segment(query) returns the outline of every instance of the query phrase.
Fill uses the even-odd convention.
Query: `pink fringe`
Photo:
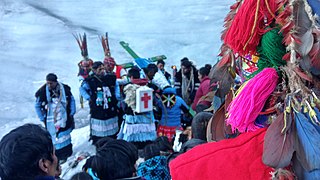
[[[258,74],[248,82],[242,90],[230,104],[228,108],[228,117],[226,120],[227,124],[231,125],[233,131],[237,130],[242,133],[245,132],[251,132],[260,128],[256,126],[255,127],[254,122],[263,108],[265,103],[272,92],[273,92],[277,85],[278,79],[278,74],[274,68],[266,68]]]

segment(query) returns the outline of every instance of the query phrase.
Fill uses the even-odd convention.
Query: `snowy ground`
[[[119,41],[126,41],[142,57],[150,57],[164,54],[168,58],[166,68],[170,71],[169,67],[174,64],[179,65],[180,59],[186,56],[193,60],[199,68],[206,63],[215,64],[220,45],[220,33],[222,29],[224,18],[234,0],[205,0],[193,1],[177,0],[173,1],[169,0],[84,0],[80,1],[74,0],[44,0],[40,1],[34,0],[0,0],[0,61],[1,65],[0,76],[0,120],[1,124],[0,131],[0,138],[12,129],[25,123],[40,123],[34,110],[34,93],[45,81],[46,73],[53,72],[57,74],[60,81],[71,86],[78,105],[76,116],[77,128],[72,134],[75,153],[84,150],[93,153],[94,149],[87,141],[89,133],[88,120],[88,106],[80,110],[77,74],[77,63],[81,58],[80,51],[71,33],[87,33],[88,39],[89,56],[95,60],[102,60],[104,55],[98,36],[109,32],[111,52],[118,63],[122,63],[131,61],[130,57],[119,44]],[[77,169],[65,176],[70,177]]]

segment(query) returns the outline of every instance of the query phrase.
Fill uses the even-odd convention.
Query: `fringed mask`
[[[161,97],[162,102],[164,106],[168,108],[172,108],[175,105],[176,101],[176,89],[174,88],[168,87],[170,88],[165,88]]]
[[[164,106],[168,108],[171,108],[175,105],[176,101],[176,95],[174,94],[162,94],[161,99]]]

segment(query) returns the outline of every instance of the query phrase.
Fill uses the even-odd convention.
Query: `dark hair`
[[[0,177],[4,180],[11,180],[34,179],[36,176],[46,174],[39,168],[39,159],[46,159],[53,162],[53,146],[50,134],[42,127],[38,125],[32,124],[26,124],[13,130],[4,136],[0,142]]]
[[[160,156],[160,150],[157,144],[149,144],[145,146],[144,149],[144,157],[145,155],[144,159],[147,160],[156,156]]]
[[[157,65],[160,64],[166,65],[165,64],[164,60],[158,60],[157,63]]]
[[[131,163],[134,165],[138,159],[138,151],[135,145],[133,145],[133,144],[123,140],[109,140],[99,148],[97,148],[97,153],[103,153],[104,150],[107,149],[113,148],[123,152],[127,154],[130,159]]]
[[[181,66],[185,66],[187,68],[191,68],[192,67],[192,63],[188,60],[183,61],[181,62]]]
[[[92,66],[92,69],[96,70],[97,69],[102,65],[105,65],[100,61],[95,61]]]
[[[91,168],[94,173],[96,173],[97,177],[100,179],[109,180],[132,177],[133,173],[135,172],[135,168],[133,164],[132,164],[128,155],[124,152],[120,150],[113,148],[105,148],[104,150],[99,152],[94,156],[90,157],[87,161],[85,165],[86,168]]]
[[[128,75],[129,79],[131,77],[133,77],[133,79],[139,79],[140,77],[140,69],[137,67],[133,67],[128,71]]]
[[[147,64],[149,65],[145,68],[146,74],[149,72],[156,73],[158,71],[158,67],[154,64]]]
[[[94,144],[96,147],[97,152],[100,148],[104,148],[104,146],[105,146],[110,142],[117,140],[110,137],[104,137],[100,139],[95,143]]]
[[[71,179],[69,180],[93,180],[93,179],[90,175],[85,172],[79,172],[75,174],[71,177]]]
[[[205,66],[207,69],[211,69],[212,67],[212,65],[210,64],[205,64],[204,68]]]
[[[164,136],[159,136],[161,137],[156,138],[155,142],[158,146],[160,150],[161,151],[165,151],[163,152],[169,151],[173,151],[172,145],[170,143],[168,137]]]
[[[53,73],[49,73],[48,75],[47,73],[46,80],[48,81],[57,82],[57,78],[58,79],[56,75]]]
[[[115,140],[113,141],[108,141],[102,146],[98,149],[96,155],[88,159],[83,167],[85,170],[91,168],[93,172],[95,172],[100,179],[115,179],[132,177],[132,176],[135,171],[135,164],[138,158],[138,151],[136,147],[132,144],[126,141],[122,140]]]
[[[199,69],[199,74],[203,76],[208,76],[210,72],[211,68],[211,65],[207,64],[205,66]]]
[[[186,57],[185,57],[181,59],[181,63],[185,61],[189,61],[190,60]]]

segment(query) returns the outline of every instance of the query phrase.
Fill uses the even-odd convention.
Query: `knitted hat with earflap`
[[[139,165],[137,171],[138,176],[140,176],[146,179],[159,180],[169,180],[171,179],[168,166],[167,167],[166,161],[166,157],[164,156],[156,156],[152,158],[147,160]]]

